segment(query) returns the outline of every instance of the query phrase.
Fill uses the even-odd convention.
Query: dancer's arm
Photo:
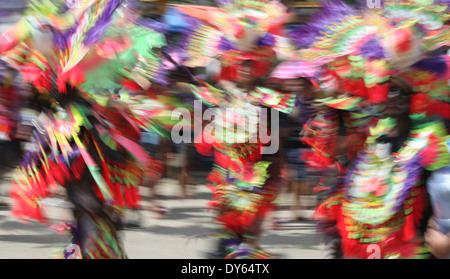
[[[425,241],[426,245],[430,250],[433,255],[439,259],[449,258],[450,254],[450,234],[444,234],[439,230],[437,225],[432,218],[431,218],[428,224],[426,233],[425,234]]]

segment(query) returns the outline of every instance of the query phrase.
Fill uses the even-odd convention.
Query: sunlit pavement
[[[206,253],[213,251],[217,241],[212,238],[200,237],[204,234],[217,232],[219,226],[212,221],[212,212],[207,211],[206,204],[212,196],[210,190],[203,185],[192,186],[193,194],[191,198],[179,199],[180,187],[175,179],[165,178],[156,186],[161,196],[159,202],[170,211],[162,218],[158,219],[154,212],[149,209],[152,204],[149,198],[149,190],[145,188],[140,189],[143,197],[142,208],[139,212],[140,218],[140,226],[135,228],[127,228],[122,233],[122,238],[129,258],[134,259],[207,259]],[[43,224],[33,223],[26,224],[11,216],[9,207],[2,206],[0,210],[0,259],[31,259],[36,258],[43,259],[52,258],[70,243],[68,237],[60,234]],[[281,229],[274,230],[269,219],[264,224],[264,232],[260,241],[261,246],[267,251],[282,259],[324,259],[327,253],[322,240],[317,237],[314,223],[308,220],[304,221],[292,221],[293,214],[289,209],[292,199],[291,194],[283,194],[281,201],[281,210],[274,213],[277,218],[286,222],[280,224]],[[70,220],[71,216],[70,211],[51,201],[46,212],[52,223],[56,224],[63,220]],[[10,175],[3,179],[0,190],[1,194],[0,201],[10,203],[10,199],[4,195],[9,187]],[[136,219],[136,214],[127,212],[127,216],[130,221]],[[312,210],[304,210],[304,215],[308,217],[312,214]],[[314,203],[310,195],[309,204]]]

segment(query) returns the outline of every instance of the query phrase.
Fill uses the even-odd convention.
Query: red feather
[[[121,185],[117,182],[115,184],[115,195],[116,199],[115,200],[117,203],[119,207],[125,207],[125,202],[123,196],[122,189]]]
[[[129,90],[133,92],[141,92],[143,89],[140,85],[135,82],[128,79],[124,79],[120,82],[122,86]]]

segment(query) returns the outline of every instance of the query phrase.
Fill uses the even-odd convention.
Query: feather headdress
[[[448,72],[447,55],[441,54],[440,49],[449,47],[448,28],[444,23],[448,20],[447,6],[433,1],[384,1],[383,9],[362,11],[353,9],[342,2],[338,1],[325,4],[314,18],[303,27],[291,32],[298,47],[303,48],[294,53],[292,59],[302,60],[312,66],[323,69],[324,76],[333,81],[329,85],[329,89],[343,93],[347,93],[368,99],[376,103],[384,101],[387,95],[387,82],[391,75],[400,76],[411,84],[415,93],[413,97],[413,112],[426,112],[437,104],[443,107],[449,108]],[[440,114],[445,117],[450,117],[447,113]]]
[[[279,1],[259,0],[247,0],[245,1],[217,1],[218,7],[210,7],[190,5],[173,5],[173,9],[182,14],[186,21],[191,23],[185,34],[185,51],[190,58],[186,63],[197,66],[205,66],[210,60],[206,58],[216,58],[222,62],[222,79],[232,79],[233,73],[242,61],[247,60],[259,61],[255,75],[262,76],[268,73],[268,65],[273,65],[276,55],[283,55],[289,47],[286,42],[282,27],[288,16],[287,9]],[[192,17],[197,20],[192,21]]]

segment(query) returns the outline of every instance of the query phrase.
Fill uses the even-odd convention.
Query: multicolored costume
[[[305,28],[293,32],[298,47],[303,47],[294,56],[322,69],[322,85],[326,93],[321,102],[330,114],[316,118],[315,122],[321,129],[309,139],[317,154],[308,158],[321,165],[330,166],[330,162],[336,159],[333,151],[336,144],[337,125],[333,117],[336,108],[349,114],[366,116],[363,123],[353,122],[354,127],[367,131],[360,140],[349,169],[343,173],[345,179],[339,183],[344,187],[338,189],[320,205],[316,212],[316,217],[320,222],[335,224],[341,243],[340,248],[345,258],[369,258],[374,243],[378,247],[382,258],[399,258],[422,257],[426,253],[417,232],[418,221],[424,216],[425,194],[423,175],[425,170],[433,171],[447,165],[449,158],[444,139],[446,132],[442,123],[428,118],[428,114],[449,118],[448,58],[439,50],[449,46],[445,37],[449,30],[443,23],[448,19],[447,6],[433,1],[384,1],[384,7],[378,10],[366,11],[362,14],[340,2],[326,4]],[[398,142],[393,154],[386,150],[385,135],[397,125],[394,119],[384,115],[382,109],[387,98],[390,84],[395,76],[396,80],[406,81],[412,88],[410,119],[411,126],[407,135]]]
[[[195,17],[199,20],[186,36],[185,53],[188,58],[184,63],[188,65],[204,63],[205,59],[218,58],[221,64],[221,71],[218,79],[223,88],[218,88],[198,79],[196,85],[191,85],[193,93],[206,104],[214,108],[214,120],[204,127],[200,142],[196,143],[197,150],[202,154],[215,155],[215,164],[208,178],[212,182],[209,186],[214,192],[213,199],[208,206],[218,209],[217,221],[223,224],[226,233],[220,237],[228,238],[226,245],[228,258],[266,258],[271,256],[257,248],[254,244],[260,233],[260,226],[266,214],[272,207],[278,193],[276,182],[278,178],[275,163],[269,161],[263,151],[267,142],[261,138],[260,130],[267,127],[269,121],[260,122],[261,108],[271,108],[288,114],[295,103],[295,96],[276,92],[258,85],[250,90],[240,88],[235,82],[239,77],[239,70],[244,61],[252,61],[252,76],[263,77],[267,75],[273,64],[276,52],[276,31],[281,27],[286,10],[278,1],[218,1],[219,7],[175,6],[182,14]]]
[[[138,16],[119,0],[97,1],[80,0],[69,7],[65,2],[33,1],[25,17],[3,35],[1,47],[3,58],[21,72],[26,82],[30,82],[42,94],[51,94],[58,112],[49,115],[49,120],[42,129],[35,132],[34,136],[39,148],[37,152],[27,152],[16,173],[11,190],[13,201],[12,215],[25,220],[32,219],[47,223],[43,209],[42,200],[51,195],[58,185],[66,187],[69,199],[73,204],[75,224],[64,227],[71,233],[73,244],[80,246],[82,258],[125,258],[126,256],[117,233],[118,224],[117,218],[125,208],[137,208],[140,202],[137,187],[146,168],[158,173],[161,164],[148,156],[139,143],[141,129],[153,129],[160,116],[166,117],[167,113],[158,113],[154,104],[147,104],[139,98],[127,98],[127,94],[122,94],[120,100],[109,91],[124,86],[141,91],[148,88],[152,82],[166,83],[160,64],[162,60],[153,49],[165,45],[165,39],[147,23],[140,20],[132,20]],[[47,44],[40,46],[44,39]]]
[[[445,144],[441,139],[446,135],[445,128],[442,123],[426,121],[412,118],[413,124],[410,134],[401,148],[392,157],[390,153],[383,153],[382,149],[386,147],[376,141],[394,125],[391,118],[387,118],[380,120],[367,141],[367,147],[361,152],[348,172],[344,188],[322,204],[316,213],[319,220],[324,217],[330,220],[336,220],[339,232],[342,237],[342,247],[345,257],[367,258],[368,246],[375,243],[381,247],[381,257],[408,257],[419,256],[423,253],[420,249],[421,245],[417,240],[417,227],[423,215],[426,203],[423,170],[433,171],[439,169],[450,159],[445,150]]]

